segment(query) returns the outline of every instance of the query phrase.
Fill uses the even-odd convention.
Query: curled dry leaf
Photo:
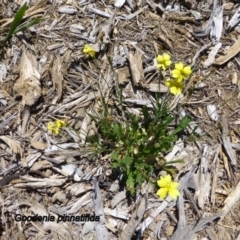
[[[36,57],[29,53],[25,52],[23,52],[20,64],[20,76],[16,82],[14,86],[15,96],[21,96],[22,98],[22,103],[25,107],[25,105],[31,106],[36,103],[36,102],[39,98],[41,96],[40,79],[40,74],[37,70]]]

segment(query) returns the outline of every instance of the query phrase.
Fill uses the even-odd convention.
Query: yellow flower
[[[66,125],[67,125],[65,121],[61,120],[56,120],[56,125],[58,128],[62,127],[66,127]]]
[[[157,68],[160,68],[158,69],[163,68],[161,69],[166,70],[166,67],[169,67],[171,65],[172,61],[170,60],[171,58],[169,54],[164,54],[162,55],[158,55],[156,59],[157,63]]]
[[[180,81],[177,80],[179,79],[167,79],[165,85],[169,88],[171,93],[175,95],[181,94],[182,92],[183,87],[183,83]]]
[[[176,80],[180,82],[184,79],[187,79],[191,74],[192,73],[191,66],[184,66],[183,63],[180,62],[175,64],[175,69],[171,71],[172,77],[176,79],[178,79]]]
[[[172,182],[171,177],[169,174],[167,176],[159,178],[161,179],[157,181],[157,183],[160,188],[157,192],[156,194],[162,199],[166,198],[168,194],[171,198],[172,198],[176,200],[177,198],[180,194],[179,190],[177,189],[179,185],[179,183],[177,182]]]
[[[59,129],[62,127],[66,127],[66,122],[62,120],[57,120],[54,122],[49,122],[47,126],[48,131],[52,131],[55,135],[58,135],[59,133]]]
[[[96,50],[95,50],[88,45],[85,45],[83,50],[83,54],[84,53],[88,56],[94,58],[96,54]]]

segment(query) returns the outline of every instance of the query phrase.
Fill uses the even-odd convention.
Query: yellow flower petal
[[[171,176],[168,174],[167,176],[163,177],[161,175],[160,180],[157,181],[158,186],[162,188],[167,187],[168,187],[168,186],[171,182]]]
[[[164,54],[163,57],[164,61],[169,61],[171,57],[170,56],[169,54]]]
[[[166,59],[165,64],[167,67],[171,65],[172,63],[172,61],[171,60],[167,60]]]
[[[182,83],[183,79],[183,77],[181,75],[179,78],[176,78],[173,80],[179,83]]]
[[[164,64],[157,64],[157,68],[160,68],[158,69],[163,68],[163,70],[167,69],[165,68]]]
[[[168,188],[162,188],[158,190],[156,194],[161,198],[159,199],[163,199],[166,198],[168,192]]]
[[[165,178],[165,181],[169,184],[170,184],[172,180],[171,179],[171,175],[167,174],[164,178]]]
[[[164,60],[163,56],[159,55],[158,55],[156,59],[158,63],[163,63]]]
[[[174,199],[176,200],[178,198],[176,197],[180,195],[180,194],[179,190],[175,188],[170,188],[168,192],[169,196]]]
[[[182,89],[180,88],[178,88],[174,86],[171,88],[170,87],[170,92],[174,95],[178,95],[182,93]]]
[[[179,185],[179,183],[177,182],[173,182],[171,178],[171,175],[168,174],[167,176],[159,178],[161,179],[157,181],[157,185],[158,184],[160,188],[157,192],[156,194],[162,199],[166,198],[167,195],[174,199],[177,199],[177,195],[178,197],[180,194],[179,190],[177,189]]]
[[[58,135],[59,133],[59,128],[56,127],[56,128],[52,130],[55,135]]]
[[[56,120],[56,125],[59,129],[61,127],[66,127],[66,122],[62,120]]]
[[[184,67],[184,66],[182,62],[177,63],[175,65],[175,69],[178,69],[176,70],[182,71]]]
[[[179,93],[179,92],[177,88],[173,86],[173,87],[170,88],[170,92],[174,95],[180,94]]]
[[[47,126],[48,131],[52,131],[54,134],[58,135],[59,131],[59,129],[54,122],[49,122]]]
[[[171,84],[171,80],[169,79],[167,79],[165,83],[165,84],[168,88]]]
[[[171,65],[172,61],[170,60],[171,56],[168,54],[164,54],[162,55],[158,55],[156,59],[157,63],[157,68],[163,68],[161,69],[166,70],[166,67],[169,67]]]
[[[182,70],[182,72],[186,79],[187,78],[188,78],[191,73],[192,73],[191,66],[187,66],[183,68],[185,69]]]
[[[171,71],[172,77],[175,78],[182,79],[181,72],[177,69],[175,69]]]
[[[89,56],[91,57],[95,57],[96,53],[96,50],[95,50],[88,45],[85,45],[83,50],[83,54],[84,53]]]
[[[183,87],[183,83],[177,79],[172,80],[168,79],[165,84],[169,89],[172,94],[177,95],[177,94],[181,94]]]
[[[170,188],[178,188],[179,184],[178,182],[171,182],[170,184]]]
[[[47,129],[50,130],[56,129],[55,128],[56,126],[54,122],[49,122],[47,125]]]

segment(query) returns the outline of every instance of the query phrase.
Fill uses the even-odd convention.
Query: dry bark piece
[[[226,31],[228,33],[239,23],[240,19],[240,6],[230,20],[227,28]]]
[[[223,6],[218,6],[215,11],[214,15],[213,16],[213,20],[211,29],[210,33],[210,37],[213,43],[215,44],[219,42],[221,37],[223,26]]]
[[[224,10],[229,11],[233,10],[235,4],[232,2],[227,2],[229,3],[225,3],[224,6]]]
[[[130,75],[129,68],[127,67],[123,67],[125,68],[120,68],[116,70],[117,76],[117,77],[119,84],[124,84],[129,82],[129,79]]]
[[[47,144],[39,141],[33,141],[35,142],[31,142],[31,146],[36,149],[40,150],[44,150],[47,146]]]
[[[124,191],[126,190],[122,191],[116,194],[111,201],[111,207],[114,208],[124,199],[126,199],[126,191]]]
[[[22,103],[24,107],[26,105],[31,106],[36,103],[36,102],[39,98],[41,96],[40,79],[40,74],[37,70],[37,64],[35,56],[28,52],[24,51],[22,55],[21,61],[20,64],[20,76],[16,82],[14,86],[15,96],[21,96],[22,98]]]
[[[215,58],[218,52],[222,45],[223,44],[219,42],[219,43],[216,44],[210,52],[208,56],[208,59],[203,62],[203,67],[206,68],[207,68],[213,64],[215,60]]]
[[[81,170],[75,167],[77,166],[70,164],[66,165],[62,165],[62,166],[58,168],[59,167],[53,167],[53,169],[54,169],[58,172],[64,175],[65,176],[69,177],[73,177],[74,181],[80,181],[81,179],[80,177],[84,174],[80,171]]]
[[[13,159],[15,160],[17,159],[17,155],[19,154],[21,159],[22,165],[24,167],[28,166],[27,165],[26,161],[23,157],[23,151],[21,147],[20,142],[19,142],[16,140],[9,138],[11,137],[4,136],[0,136],[0,139],[6,143],[9,147],[13,155]]]
[[[178,211],[179,220],[178,218],[177,228],[176,231],[172,234],[171,239],[171,240],[175,240],[184,239],[184,237],[188,231],[189,230],[189,226],[187,226],[186,219],[186,215],[184,209],[184,202],[183,197],[181,194],[178,199],[178,205],[177,203]]]
[[[225,205],[222,210],[225,214],[229,212],[229,211],[233,206],[236,202],[240,200],[240,182],[238,182],[237,186],[236,186],[226,199],[225,198],[224,205]]]
[[[172,52],[173,48],[173,47],[171,43],[167,37],[161,34],[159,34],[158,37],[161,41],[165,43]]]
[[[237,85],[238,83],[238,77],[236,72],[233,72],[232,77],[232,83],[233,85]]]
[[[114,6],[118,8],[122,7],[126,1],[127,0],[116,0]]]
[[[240,50],[240,35],[237,40],[226,52],[224,56],[220,56],[220,57],[216,59],[215,64],[217,65],[221,65],[225,63],[238,54]]]
[[[134,11],[136,9],[136,5],[135,1],[131,0],[127,0],[127,2],[132,11]]]
[[[232,145],[230,141],[229,133],[230,133],[229,131],[227,122],[228,122],[225,114],[223,114],[222,117],[221,126],[222,124],[222,137],[224,149],[225,149],[227,154],[230,159],[232,165],[237,165],[236,156],[233,150]]]
[[[215,193],[217,185],[217,182],[219,170],[219,155],[221,148],[221,146],[220,143],[216,149],[216,153],[213,161],[213,168],[215,169],[212,169],[213,174],[212,185],[211,194],[211,198],[210,198],[213,205],[214,206],[215,206],[215,202],[216,198],[215,197]]]
[[[122,231],[119,238],[121,240],[130,240],[132,237],[137,227],[137,226],[141,220],[146,210],[147,206],[147,198],[145,197],[143,197],[139,205],[135,210],[132,215],[130,220],[127,225]]]
[[[60,6],[59,9],[59,11],[60,13],[73,14],[78,11],[77,9],[71,6],[65,5],[64,6]]]
[[[209,165],[209,161],[210,149],[208,146],[205,146],[202,158],[201,159],[200,167],[198,171],[199,176],[199,180],[198,184],[199,188],[198,193],[198,204],[201,209],[203,209],[205,202],[208,199],[210,191],[210,175],[207,170]]]
[[[142,62],[142,53],[139,51],[137,49],[135,53],[130,52],[129,56],[128,56],[130,67],[132,77],[132,81],[134,86],[138,86],[143,80],[144,78]]]
[[[217,121],[219,117],[216,106],[214,105],[210,105],[212,104],[208,105],[207,106],[207,111],[209,116],[211,120],[216,121]]]
[[[147,85],[149,87],[149,91],[152,92],[157,92],[164,93],[168,92],[168,87],[162,84],[155,83],[152,83]]]
[[[69,201],[68,200],[65,192],[61,191],[59,191],[55,193],[52,197],[52,202],[55,202],[57,200],[65,204]]]
[[[62,66],[62,62],[60,58],[60,56],[57,56],[56,60],[54,61],[51,73],[52,77],[52,79],[54,87],[57,87],[58,100],[61,99],[62,95],[63,85],[63,79]]]
[[[6,65],[4,63],[0,62],[0,83],[3,83],[3,81],[6,77],[7,72]]]
[[[186,16],[176,15],[175,13],[173,14],[167,14],[165,18],[166,19],[170,21],[186,22],[196,23],[195,22],[195,18],[190,16]]]
[[[100,221],[99,222],[95,222],[95,228],[97,235],[97,239],[101,240],[104,239],[109,239],[107,230],[105,226],[105,219],[103,207],[103,203],[101,198],[101,194],[98,183],[95,177],[93,179],[93,195],[94,209],[95,215],[100,217]]]
[[[70,32],[76,33],[80,33],[84,30],[86,29],[79,23],[78,24],[74,24],[70,25]]]
[[[14,185],[15,187],[24,188],[30,188],[37,189],[43,187],[43,188],[57,186],[62,186],[66,181],[66,179],[47,178],[35,178],[26,176],[22,176],[21,179],[25,181],[24,182],[18,183]]]
[[[102,44],[101,49],[104,49],[106,44],[110,43],[111,42],[110,37],[112,29],[114,24],[116,12],[116,9],[115,11],[104,24],[101,28],[100,30],[97,38],[98,40],[97,44]]]

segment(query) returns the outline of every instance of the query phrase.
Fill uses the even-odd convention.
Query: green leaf
[[[111,155],[112,160],[121,161],[121,159],[119,159],[118,155],[119,157],[119,151],[114,151]]]
[[[130,169],[130,166],[133,160],[131,157],[127,156],[125,156],[122,160],[122,161],[128,169],[129,167]]]
[[[171,133],[174,134],[175,134],[180,132],[184,130],[189,124],[192,120],[189,116],[184,116],[186,117],[183,117],[176,129]]]
[[[165,167],[161,168],[171,175],[173,175],[177,174],[178,171],[176,167],[172,166],[163,166]]]
[[[138,183],[140,185],[143,181],[143,177],[141,172],[137,172],[136,179],[136,183]]]
[[[132,194],[136,193],[135,192],[134,183],[133,174],[131,171],[130,174],[129,174],[126,182],[127,188],[130,192]]]
[[[91,144],[98,144],[100,142],[99,135],[97,134],[93,134],[95,135],[87,136],[86,141],[90,143]]]
[[[87,114],[91,119],[93,121],[96,123],[98,123],[99,122],[96,117],[91,114],[87,112]]]
[[[131,117],[132,122],[131,123],[133,124],[131,124],[133,135],[134,136],[137,131],[139,127],[139,120],[137,116],[133,115]]]
[[[13,33],[14,34],[19,33],[17,32],[23,31],[34,25],[39,23],[40,22],[44,20],[45,19],[39,18],[35,18],[37,19],[33,19],[26,23],[18,27],[17,28]]]
[[[167,162],[163,165],[166,165],[164,166],[176,163],[184,163],[184,160],[180,159],[181,160],[176,160]]]
[[[119,140],[122,140],[123,139],[123,135],[122,126],[121,125],[117,123],[118,124],[114,124],[114,131],[116,134]]]
[[[18,11],[15,16],[11,25],[8,33],[4,40],[3,39],[2,45],[4,45],[11,37],[14,33],[14,32],[21,22],[26,11],[27,7],[27,3],[25,3]]]

